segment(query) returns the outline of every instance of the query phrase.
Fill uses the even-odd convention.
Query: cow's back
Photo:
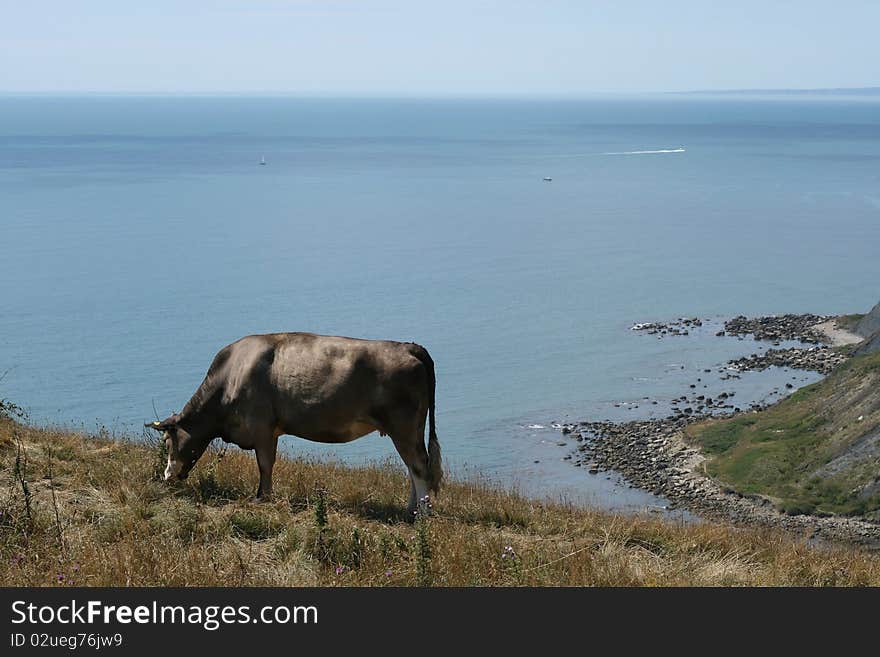
[[[303,333],[278,333],[245,337],[221,351],[216,360],[222,357],[225,382],[224,400],[227,406],[235,406],[235,415],[252,415],[256,418],[271,415],[280,432],[315,439],[336,441],[333,436],[353,433],[352,427],[372,425],[381,432],[388,415],[403,406],[408,412],[427,407],[427,373],[415,350],[421,348],[410,343],[368,340]]]

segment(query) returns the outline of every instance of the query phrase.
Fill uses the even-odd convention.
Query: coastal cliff
[[[880,350],[880,302],[873,307],[871,311],[862,317],[855,325],[853,329],[855,333],[864,338],[864,340],[857,348],[855,354],[862,355],[874,352]]]
[[[853,329],[855,333],[866,339],[871,337],[880,332],[880,302],[865,315],[856,323]]]
[[[706,457],[706,471],[714,478],[741,493],[761,495],[789,514],[806,513],[825,515],[859,516],[880,522],[880,352],[851,358],[824,380],[796,391],[789,397],[761,411],[717,420],[712,419],[686,427],[684,434],[688,440],[699,447]]]
[[[611,469],[622,474],[629,482],[703,516],[722,518],[748,524],[780,527],[813,536],[880,545],[880,331],[863,340],[854,327],[867,334],[880,319],[880,303],[869,314],[838,317],[811,315],[784,315],[751,319],[741,316],[728,320],[716,336],[752,336],[755,341],[779,345],[784,339],[799,342],[804,346],[768,349],[728,362],[729,375],[770,368],[812,370],[827,377],[798,390],[789,382],[785,387],[792,393],[773,403],[732,404],[726,391],[714,399],[704,395],[683,396],[673,402],[668,417],[620,423],[603,421],[581,422],[564,430],[579,440],[581,457],[575,462],[592,474]],[[676,324],[637,324],[635,329],[681,335]]]

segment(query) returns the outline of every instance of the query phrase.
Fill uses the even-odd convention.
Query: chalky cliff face
[[[854,332],[865,339],[863,343],[856,348],[856,355],[862,355],[880,351],[880,303],[879,303],[854,326]]]
[[[880,303],[878,303],[854,326],[854,332],[865,338],[870,338],[880,331]]]

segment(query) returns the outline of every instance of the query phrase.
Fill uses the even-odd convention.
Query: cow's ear
[[[177,415],[173,415],[164,420],[147,423],[144,426],[160,432],[165,432],[176,428],[178,417]]]

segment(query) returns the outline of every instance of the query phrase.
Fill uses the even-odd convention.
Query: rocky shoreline
[[[812,346],[769,349],[763,353],[753,354],[727,362],[736,371],[760,371],[772,366],[784,367],[817,372],[825,375],[846,360],[848,356],[835,350],[832,338],[822,327],[835,317],[811,314],[787,314],[778,316],[768,316],[753,318],[737,316],[724,322],[724,328],[715,333],[716,337],[736,337],[742,341],[750,335],[757,342],[771,342],[774,347],[780,346],[783,341],[796,342]],[[682,318],[669,322],[647,322],[634,324],[630,330],[642,332],[662,338],[668,336],[687,336],[695,328],[703,326],[704,320],[697,318]]]
[[[743,524],[778,527],[816,539],[842,540],[871,545],[880,544],[880,525],[855,518],[788,515],[778,511],[770,499],[756,495],[743,495],[721,485],[703,473],[704,458],[698,449],[686,443],[682,429],[689,424],[707,418],[703,415],[688,418],[635,421],[623,423],[603,422],[584,422],[563,426],[563,432],[580,443],[575,465],[585,468],[592,475],[611,470],[621,474],[630,484],[666,498],[675,506],[685,508],[701,516],[718,518]]]
[[[681,396],[672,402],[670,415],[665,418],[624,422],[586,421],[561,425],[561,432],[578,443],[575,464],[594,475],[607,471],[618,472],[632,485],[669,499],[673,508],[681,507],[705,517],[721,518],[743,524],[779,527],[817,539],[843,540],[863,544],[880,545],[880,525],[856,518],[789,515],[779,512],[772,500],[758,495],[743,495],[714,481],[704,471],[705,458],[697,448],[687,443],[683,430],[690,424],[712,417],[728,417],[744,412],[755,412],[764,407],[758,403],[750,403],[745,411],[732,403],[733,393],[722,392],[713,399],[702,395]],[[727,321],[717,336],[735,336],[742,339],[751,334],[756,341],[796,341],[814,346],[771,349],[730,361],[724,379],[737,377],[736,372],[764,370],[772,366],[814,371],[826,375],[848,359],[848,354],[833,349],[831,337],[819,328],[833,317],[806,314],[751,318],[739,316]],[[702,320],[684,319],[669,323],[654,322],[634,325],[631,329],[662,337],[668,335],[684,335]]]
[[[637,331],[644,331],[651,335],[658,335],[658,337],[668,336],[688,336],[692,328],[702,327],[703,321],[695,316],[694,318],[679,318],[678,320],[666,322],[652,322],[638,323],[632,326],[630,330]]]
[[[755,340],[775,342],[790,340],[813,344],[824,344],[829,342],[828,336],[820,330],[817,326],[833,317],[810,314],[787,314],[780,316],[769,316],[754,318],[748,318],[741,315],[726,321],[724,325],[724,331],[727,335],[736,336],[743,336],[752,335]]]
[[[825,375],[847,360],[847,355],[834,350],[829,347],[795,348],[782,349],[768,349],[765,353],[751,355],[729,361],[728,365],[739,371],[762,371],[771,366],[784,367],[809,371],[815,371]]]

